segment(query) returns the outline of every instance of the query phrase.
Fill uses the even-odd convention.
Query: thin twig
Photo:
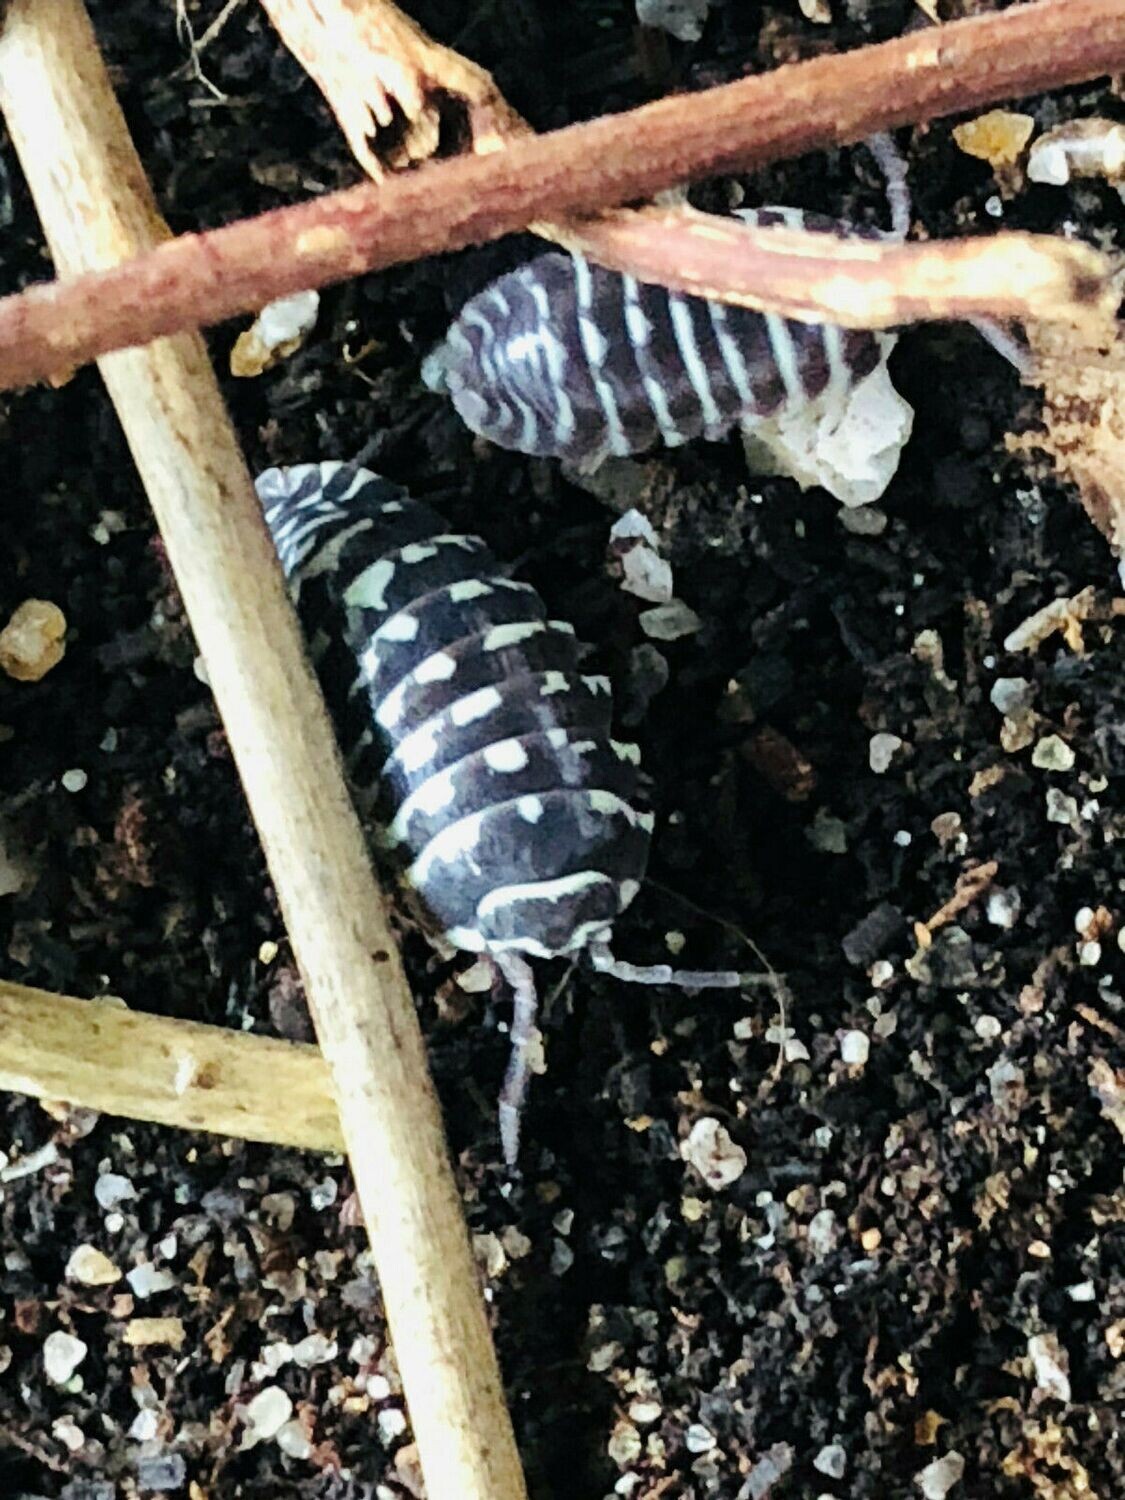
[[[344,1143],[328,1068],[318,1048],[204,1024],[149,1015],[107,1001],[85,1001],[0,980],[0,1089],[93,1109],[116,1116],[322,1152],[343,1151]]]
[[[1125,67],[1125,0],[1040,0],[1036,2],[842,55],[823,57],[690,96],[681,96],[542,136],[518,139],[489,155],[456,158],[197,236],[187,235],[123,266],[30,290],[0,302],[0,388],[65,373],[107,351],[256,309],[278,296],[503,235],[530,225],[646,198],[673,184],[863,138],[876,131],[1090,78]],[[1072,290],[1077,300],[1099,295],[1084,261]]]
[[[264,847],[302,974],[322,1050],[328,1062],[429,1494],[469,1500],[524,1500],[526,1493],[412,998],[344,782],[331,726],[307,661],[277,559],[200,337],[183,334],[102,358],[100,366],[161,530]],[[80,0],[10,0],[0,27],[0,102],[61,276],[118,262],[160,243],[166,234]]]

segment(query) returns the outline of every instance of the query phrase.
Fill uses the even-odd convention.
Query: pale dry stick
[[[428,1492],[461,1500],[522,1500],[526,1493],[416,1015],[355,813],[349,803],[329,722],[306,661],[280,570],[201,339],[184,335],[105,357],[100,366],[157,518],[258,828],[303,975],[322,1050],[331,1070],[351,1166],[369,1233]],[[167,237],[80,0],[11,0],[0,28],[0,102],[61,276],[126,260]]]
[[[823,57],[693,95],[676,97],[541,136],[522,137],[488,155],[458,157],[200,235],[186,235],[121,267],[37,287],[0,301],[0,389],[58,376],[107,351],[255,310],[276,297],[500,236],[546,218],[554,221],[652,195],[674,184],[864,138],[879,130],[1099,76],[1125,67],[1125,0],[1039,0],[1033,3],[837,56]],[[1069,290],[1072,301],[1102,302],[1107,261],[1075,245]],[[767,275],[770,261],[792,279],[784,257],[762,255],[754,245],[755,274]],[[886,249],[902,267],[920,247],[895,246]],[[1074,311],[1070,301],[1061,308],[1035,308],[1040,316]],[[762,284],[762,301],[769,303],[769,279]]]
[[[87,1108],[115,1116],[319,1152],[343,1152],[344,1142],[328,1068],[318,1047],[235,1031],[229,1028],[135,1012],[113,1001],[78,999],[0,980],[0,1089]]]

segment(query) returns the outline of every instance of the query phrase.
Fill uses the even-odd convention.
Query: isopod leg
[[[514,952],[494,954],[494,963],[512,991],[511,1053],[500,1096],[498,1110],[501,1143],[506,1164],[513,1168],[518,1157],[521,1120],[532,1073],[531,1048],[535,1040],[538,1002],[533,970],[526,959]]]
[[[588,951],[592,965],[599,972],[604,973],[624,982],[674,987],[694,991],[709,989],[735,989],[743,986],[750,977],[734,970],[700,971],[676,969],[668,965],[635,965],[615,957],[606,944],[591,944]]]

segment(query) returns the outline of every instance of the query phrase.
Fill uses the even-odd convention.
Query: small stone
[[[260,945],[258,951],[258,960],[263,966],[268,965],[274,961],[279,951],[279,946],[277,942],[273,940],[265,940]]]
[[[314,1332],[298,1342],[293,1348],[292,1353],[293,1360],[299,1367],[307,1369],[319,1364],[328,1363],[336,1359],[338,1352],[338,1343],[321,1332]]]
[[[1028,680],[1021,677],[1000,677],[994,683],[990,692],[990,702],[1002,715],[1011,716],[1029,707],[1032,695],[1032,685]]]
[[[132,1347],[143,1347],[165,1345],[177,1351],[182,1347],[187,1335],[182,1320],[178,1317],[132,1318],[125,1326],[123,1333],[124,1341]]]
[[[488,1278],[494,1280],[503,1275],[508,1265],[508,1258],[499,1238],[494,1232],[473,1234],[472,1245],[475,1260]]]
[[[150,1262],[143,1262],[126,1273],[126,1279],[135,1296],[142,1300],[172,1289],[178,1285],[178,1279],[171,1270],[157,1266]]]
[[[51,1430],[54,1436],[73,1453],[79,1452],[86,1442],[85,1434],[77,1425],[72,1417],[64,1416],[53,1422]]]
[[[663,1414],[663,1407],[659,1401],[650,1399],[637,1399],[632,1402],[628,1409],[629,1418],[639,1426],[649,1426],[658,1422]]]
[[[854,508],[842,507],[838,515],[839,522],[844,529],[855,535],[872,536],[882,535],[888,524],[888,518],[886,513],[874,505],[867,505]]]
[[[312,1186],[309,1196],[312,1208],[317,1211],[322,1211],[334,1205],[338,1196],[338,1184],[334,1178],[326,1178]]]
[[[864,1067],[868,1061],[870,1050],[870,1040],[864,1032],[857,1030],[850,1030],[843,1033],[840,1038],[840,1052],[842,1061],[849,1066]]]
[[[302,1424],[294,1419],[285,1423],[276,1433],[276,1443],[278,1448],[289,1457],[299,1460],[308,1459],[313,1450],[313,1446]]]
[[[293,1408],[291,1398],[280,1386],[267,1386],[257,1393],[244,1408],[242,1415],[245,1427],[239,1447],[244,1450],[254,1447],[259,1443],[274,1438],[291,1417]]]
[[[989,892],[986,903],[986,919],[993,925],[1002,929],[1011,929],[1017,921],[1022,905],[1022,901],[1019,892],[1011,888],[1001,887],[993,887]]]
[[[230,353],[230,373],[236,377],[246,378],[258,375],[297,350],[315,325],[319,308],[319,293],[313,289],[278,298],[262,309],[254,323],[238,337]]]
[[[823,1208],[813,1215],[809,1223],[807,1233],[809,1248],[815,1257],[822,1258],[830,1253],[836,1246],[839,1236],[839,1228],[835,1213],[830,1208]]]
[[[997,1108],[1006,1113],[1017,1114],[1026,1098],[1025,1076],[1022,1070],[1010,1059],[1002,1058],[986,1071],[992,1099]]]
[[[106,1286],[114,1284],[121,1279],[121,1271],[108,1256],[94,1246],[83,1245],[76,1248],[68,1260],[65,1272],[67,1279],[86,1286]]]
[[[954,140],[961,151],[968,155],[986,161],[994,170],[1013,166],[1019,159],[1035,129],[1035,121],[1032,116],[1003,109],[994,109],[954,127],[952,133]]]
[[[812,825],[805,830],[806,838],[813,847],[824,853],[845,854],[848,848],[846,826],[842,821],[831,814],[824,808],[819,808],[815,816]]]
[[[74,793],[82,791],[88,783],[88,774],[80,768],[73,768],[65,771],[60,778],[62,786],[67,792]]]
[[[108,1212],[117,1209],[125,1202],[136,1199],[137,1195],[134,1185],[127,1177],[113,1173],[102,1173],[95,1182],[94,1195],[99,1207]]]
[[[407,1430],[407,1421],[405,1413],[400,1406],[388,1406],[380,1410],[377,1415],[377,1423],[382,1441],[388,1444],[396,1441],[404,1435]]]
[[[181,1454],[173,1452],[141,1456],[137,1462],[137,1487],[143,1493],[166,1494],[183,1488],[186,1480],[186,1462]]]
[[[833,1443],[822,1448],[813,1460],[813,1466],[818,1472],[835,1479],[842,1479],[846,1471],[847,1461],[846,1450],[839,1444]]]
[[[1088,1280],[1072,1285],[1066,1289],[1067,1296],[1073,1301],[1081,1303],[1089,1303],[1096,1300],[1096,1290],[1093,1281]]]
[[[686,42],[698,41],[702,35],[711,0],[636,0],[636,14],[641,25],[666,31],[678,40]]]
[[[706,1117],[697,1121],[680,1147],[681,1156],[697,1171],[712,1190],[720,1191],[739,1179],[745,1170],[747,1163],[746,1151],[734,1142],[725,1128],[714,1118]]]
[[[621,1468],[626,1468],[638,1460],[643,1450],[643,1443],[639,1432],[632,1422],[620,1419],[615,1426],[607,1444],[607,1452],[610,1459]]]
[[[871,737],[869,744],[869,765],[874,774],[883,774],[889,769],[897,751],[901,749],[904,742],[899,736],[889,733],[877,733]]]
[[[130,1438],[138,1442],[148,1442],[154,1440],[159,1430],[159,1414],[154,1408],[145,1408],[139,1412],[128,1430]]]
[[[621,586],[623,590],[643,600],[656,604],[666,604],[672,601],[673,578],[671,566],[658,554],[658,539],[650,522],[637,509],[630,509],[612,527],[609,534],[611,551],[620,558],[623,576]]]
[[[1032,753],[1032,763],[1036,768],[1062,772],[1071,770],[1075,763],[1075,754],[1069,745],[1057,735],[1052,734],[1044,737],[1037,742]]]
[[[32,598],[25,601],[16,608],[0,635],[0,667],[14,680],[29,682],[39,681],[61,660],[65,652],[64,640],[67,623],[62,611],[52,602]]]
[[[48,1379],[55,1385],[65,1385],[88,1354],[88,1347],[81,1339],[58,1329],[47,1336],[43,1346],[44,1368]]]
[[[1075,798],[1063,793],[1056,787],[1049,787],[1045,797],[1047,821],[1062,825],[1071,826],[1077,823],[1079,816],[1078,804]]]
[[[663,641],[673,641],[698,632],[703,626],[699,616],[680,600],[674,599],[669,602],[642,612],[639,617],[639,624],[644,633],[652,639]]]
[[[1037,1393],[1043,1397],[1069,1402],[1071,1398],[1071,1387],[1066,1368],[1066,1357],[1054,1332],[1032,1336],[1028,1341],[1028,1353],[1033,1365]]]
[[[696,1453],[705,1453],[715,1446],[715,1436],[705,1425],[698,1423],[693,1423],[686,1429],[684,1441],[689,1452]]]
[[[866,968],[881,953],[906,932],[906,923],[900,910],[887,901],[881,901],[845,935],[840,945],[843,950],[844,958],[858,968]]]
[[[1096,939],[1080,943],[1077,948],[1079,964],[1086,967],[1094,967],[1100,962],[1102,954],[1101,944]]]
[[[979,1038],[986,1041],[994,1041],[1002,1034],[1002,1025],[998,1018],[990,1015],[980,1015],[974,1023],[974,1030]]]
[[[917,1484],[925,1500],[943,1500],[963,1476],[966,1461],[956,1450],[952,1450],[942,1457],[934,1460],[914,1476]]]

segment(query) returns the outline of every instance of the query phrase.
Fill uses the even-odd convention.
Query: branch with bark
[[[836,56],[829,56],[540,136],[492,137],[493,150],[430,165],[200,235],[185,235],[118,267],[34,288],[0,302],[0,388],[62,375],[107,351],[256,310],[274,298],[415,259],[648,197],[675,184],[867,137],[875,131],[1125,69],[1125,0],[1040,0],[1031,4]],[[1033,266],[1022,285],[1007,271],[991,289],[1009,314],[1068,320],[1110,307],[1108,259],[1087,248],[1056,240],[1016,244],[996,236],[965,256],[1003,257],[1006,244]],[[820,313],[847,322],[848,303],[870,315],[890,256],[900,278],[909,265],[931,264],[931,246],[883,246],[870,249],[849,291],[827,279],[833,310]],[[761,287],[766,261],[781,264],[746,227],[730,235],[724,282]],[[662,279],[682,289],[714,288],[715,271],[702,236],[665,257]],[[602,233],[596,223],[577,230],[592,256],[612,258],[617,219]],[[981,277],[971,276],[969,316],[980,313]],[[955,285],[941,315],[958,316]],[[792,296],[792,267],[783,273]]]

